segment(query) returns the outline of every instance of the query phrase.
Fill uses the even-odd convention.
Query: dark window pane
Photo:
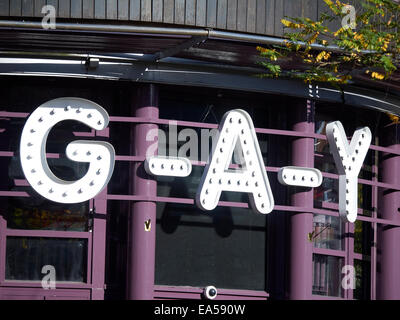
[[[343,290],[341,285],[342,279],[342,275],[343,259],[338,257],[321,255],[313,254],[313,294],[326,296],[343,297]]]
[[[160,90],[160,118],[219,124],[225,112],[236,109],[242,109],[247,111],[250,115],[256,128],[264,128],[287,129],[287,124],[286,117],[293,104],[288,103],[279,96],[268,96],[251,93],[232,91],[224,91],[217,89],[198,90],[197,88],[184,88],[180,86],[163,86]],[[276,105],[279,105],[279,112],[277,112]]]
[[[70,204],[66,205],[49,201],[38,195],[37,196],[28,198],[16,197],[8,197],[8,208],[6,218],[8,228],[13,229],[44,230],[71,231],[87,231],[88,227],[88,222],[89,202],[74,204]]]
[[[366,216],[372,216],[373,211],[372,204],[372,186],[363,184],[358,184],[358,208],[359,208],[363,209],[362,214]],[[359,178],[362,178],[361,173],[360,174]]]
[[[130,204],[126,201],[109,201],[107,207],[107,213],[110,218],[107,223],[106,254],[105,277],[105,283],[107,283],[107,287],[105,293],[106,298],[121,299],[125,299],[126,280],[127,240],[127,230],[129,207]]]
[[[370,223],[364,221],[357,220],[355,221],[354,238],[354,252],[369,256],[371,253],[371,245],[373,241],[373,230]]]
[[[266,216],[254,213],[248,209],[218,207],[211,213],[207,213],[188,205],[164,204],[157,204],[157,223],[156,270],[155,279],[157,285],[197,286],[201,287],[212,285],[221,288],[265,290],[266,274]]]
[[[204,170],[204,166],[192,166],[192,170],[191,174],[187,177],[183,178],[167,177],[160,176],[156,177],[157,181],[157,192],[158,196],[163,197],[189,198],[195,198],[198,187]]]
[[[56,281],[86,282],[87,264],[87,239],[81,239],[46,238],[26,237],[7,237],[6,248],[6,272],[5,276],[6,280],[27,280],[40,281],[45,276],[41,272],[43,266],[48,265],[54,266],[56,273]]]
[[[370,294],[371,286],[370,288],[371,279],[370,262],[368,261],[354,260],[354,264],[356,275],[356,286],[353,294],[355,299],[364,300],[369,300],[370,298]]]

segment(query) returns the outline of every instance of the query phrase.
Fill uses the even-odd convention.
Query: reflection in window
[[[315,139],[314,147],[315,155],[315,168],[323,172],[332,173],[337,174],[337,171],[332,154],[330,153],[329,144],[326,139]],[[338,190],[338,180],[336,179],[324,178],[320,187],[314,188],[314,200],[316,203],[316,207],[321,207],[321,202],[327,202],[338,203],[339,199]],[[327,121],[318,121],[316,124],[316,133],[326,135],[326,129]]]
[[[56,281],[86,282],[87,268],[87,239],[81,239],[45,238],[27,237],[7,237],[6,246],[6,269],[5,276],[6,280],[31,280],[35,281],[42,280],[44,275],[41,272],[43,266],[48,265],[54,266],[56,273]]]
[[[317,207],[321,207],[323,202],[338,203],[339,201],[339,194],[338,189],[339,191],[338,180],[336,179],[324,178],[322,183],[319,187],[315,188],[314,189],[314,198],[315,206]]]
[[[157,285],[175,285],[203,287],[209,285],[214,285],[221,288],[260,290],[266,290],[266,260],[267,220],[265,215],[257,214],[248,209],[224,207],[218,207],[211,213],[204,212],[194,206],[160,203],[157,206],[156,268],[155,279]]]
[[[344,238],[343,234],[344,230],[344,224],[339,217],[328,216],[324,215],[314,215],[313,228],[313,232],[312,236],[314,245],[314,247],[327,249],[338,250],[344,250]]]
[[[318,295],[339,297],[343,297],[343,292],[341,284],[342,278],[341,270],[343,266],[343,259],[338,257],[313,254],[313,294]]]
[[[32,198],[9,198],[8,205],[8,210],[6,219],[8,229],[15,229],[42,230],[73,231],[87,231],[88,227],[88,202],[81,204],[60,204],[46,200],[43,198],[39,200],[40,204]]]
[[[330,151],[329,144],[327,139],[315,139],[314,145],[315,159],[315,167],[323,172],[337,173],[337,171],[333,157]],[[315,132],[318,134],[326,135],[326,125],[330,122],[324,121],[317,121],[315,127]]]

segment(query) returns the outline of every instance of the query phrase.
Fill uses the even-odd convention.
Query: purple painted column
[[[7,223],[3,216],[0,213],[0,283],[4,282],[5,278],[6,254],[6,235]],[[3,298],[0,291],[0,300],[4,299]],[[0,200],[0,204],[6,202]]]
[[[387,225],[379,225],[378,230],[378,256],[377,267],[378,271],[377,276],[377,299],[394,300],[400,300],[400,294],[400,227],[394,227]],[[381,218],[389,220],[393,222],[400,223],[400,191],[396,191],[391,189],[381,189],[379,193],[379,213]],[[389,184],[400,185],[400,156],[396,156],[391,154],[383,154],[380,165],[381,181]],[[385,128],[384,137],[390,142],[384,144],[400,152],[400,137],[399,139],[400,127],[397,123]]]
[[[313,214],[308,212],[296,213],[291,215],[290,238],[290,280],[289,299],[301,300],[306,299],[310,299],[312,294],[312,255],[313,243],[308,240],[308,234],[313,231]],[[314,168],[314,138],[296,138],[292,144],[292,165],[295,166],[309,167]],[[315,124],[314,123],[314,102],[308,101],[295,106],[293,111],[295,120],[292,130],[310,133],[314,133]],[[291,196],[291,202],[293,206],[313,208],[313,189],[298,188],[295,193]]]
[[[92,256],[92,300],[104,300],[105,278],[105,272],[106,240],[106,225],[107,203],[107,188],[106,188],[94,198],[94,203],[95,215],[93,219]]]
[[[127,295],[128,299],[148,300],[153,298],[154,284],[155,256],[156,203],[152,201],[140,201],[132,203],[129,221],[128,246],[128,272]],[[133,107],[135,116],[157,119],[159,115],[158,106],[158,95],[157,86],[150,84],[138,88]],[[155,180],[146,174],[143,163],[133,163],[131,169],[131,193],[135,195],[146,196],[157,196],[157,184]],[[137,156],[145,156],[149,146],[155,142],[146,140],[146,136],[150,129],[157,129],[157,125],[146,123],[140,123],[133,127],[131,139],[133,146],[131,153]]]
[[[106,253],[106,242],[107,194],[107,186],[93,199],[94,215],[93,219],[92,254],[92,300],[104,300],[105,279]],[[109,138],[109,126],[106,129],[96,132],[96,137],[102,137]]]

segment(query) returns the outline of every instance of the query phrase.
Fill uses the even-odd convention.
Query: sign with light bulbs
[[[73,161],[89,163],[89,169],[83,177],[76,181],[65,181],[55,176],[48,166],[46,155],[46,143],[48,135],[53,126],[64,120],[76,120],[96,130],[104,130],[108,125],[109,117],[105,109],[90,101],[79,98],[59,98],[45,103],[36,109],[29,117],[22,131],[20,147],[20,158],[23,171],[30,185],[42,196],[53,201],[63,203],[80,203],[95,197],[108,184],[113,172],[115,160],[115,151],[111,144],[101,141],[78,140],[67,144],[66,156]],[[267,214],[274,210],[274,200],[252,119],[246,111],[239,109],[226,112],[219,126],[219,136],[204,170],[196,196],[196,203],[202,210],[211,211],[217,207],[222,191],[241,192],[249,194],[249,202],[254,211],[261,214]],[[366,127],[356,130],[349,145],[343,126],[338,120],[327,125],[326,133],[339,175],[339,214],[346,221],[355,222],[357,215],[357,206],[358,196],[357,179],[372,139],[371,131]],[[188,177],[193,169],[190,160],[183,157],[156,156],[147,156],[144,166],[148,174],[156,176]],[[322,184],[322,175],[319,169],[290,166],[279,169],[278,180],[282,185],[313,188]],[[241,168],[234,170],[229,168],[236,144],[242,149],[243,162]]]
[[[55,176],[48,165],[46,157],[46,143],[48,135],[53,126],[64,120],[75,120],[83,123],[96,130],[104,130],[108,125],[109,117],[106,111],[100,106],[88,100],[77,98],[59,98],[45,103],[36,109],[29,117],[23,128],[20,145],[20,159],[23,171],[26,178],[35,191],[44,197],[55,202],[64,203],[78,203],[86,201],[96,196],[106,186],[110,179],[113,171],[115,159],[115,152],[113,146],[107,142],[83,140],[74,141],[67,145],[66,154],[70,160],[80,162],[89,162],[88,172],[81,179],[72,182],[63,180]]]

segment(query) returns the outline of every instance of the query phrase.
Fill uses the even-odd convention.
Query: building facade
[[[202,299],[207,285],[217,288],[217,299],[400,299],[400,254],[397,244],[400,239],[400,131],[396,115],[400,113],[398,88],[360,80],[342,89],[321,84],[310,85],[290,79],[270,79],[257,76],[263,72],[257,64],[256,45],[281,44],[283,32],[280,21],[284,15],[317,17],[325,10],[321,1],[227,0],[180,0],[104,1],[98,0],[34,1],[0,0],[0,283],[0,299]],[[44,146],[50,171],[61,180],[74,181],[83,177],[88,169],[88,163],[72,161],[65,156],[66,146],[76,139],[109,142],[115,148],[115,167],[110,181],[99,194],[85,202],[68,204],[53,202],[38,194],[27,180],[21,167],[20,140],[26,120],[41,104],[64,97],[85,99],[103,107],[109,115],[109,124],[104,130],[94,130],[77,121],[63,121],[53,127]],[[207,213],[196,206],[196,194],[212,148],[213,136],[227,111],[244,109],[251,117],[275,202],[274,210],[266,215],[255,213],[249,206],[248,196],[240,192],[223,192],[216,209]],[[358,178],[358,217],[354,224],[339,218],[339,176],[326,136],[326,125],[333,121],[341,121],[349,139],[359,127],[368,127],[372,134],[372,142]],[[188,157],[193,170],[187,178],[150,176],[145,169],[146,153],[155,142],[158,155]],[[315,188],[287,187],[278,182],[279,169],[286,166],[316,168],[322,172],[323,183]],[[52,5],[56,11],[56,29],[44,29],[42,23],[44,5]],[[48,266],[55,270],[55,288],[47,288],[42,281],[49,275]],[[240,166],[234,156],[231,168]]]

